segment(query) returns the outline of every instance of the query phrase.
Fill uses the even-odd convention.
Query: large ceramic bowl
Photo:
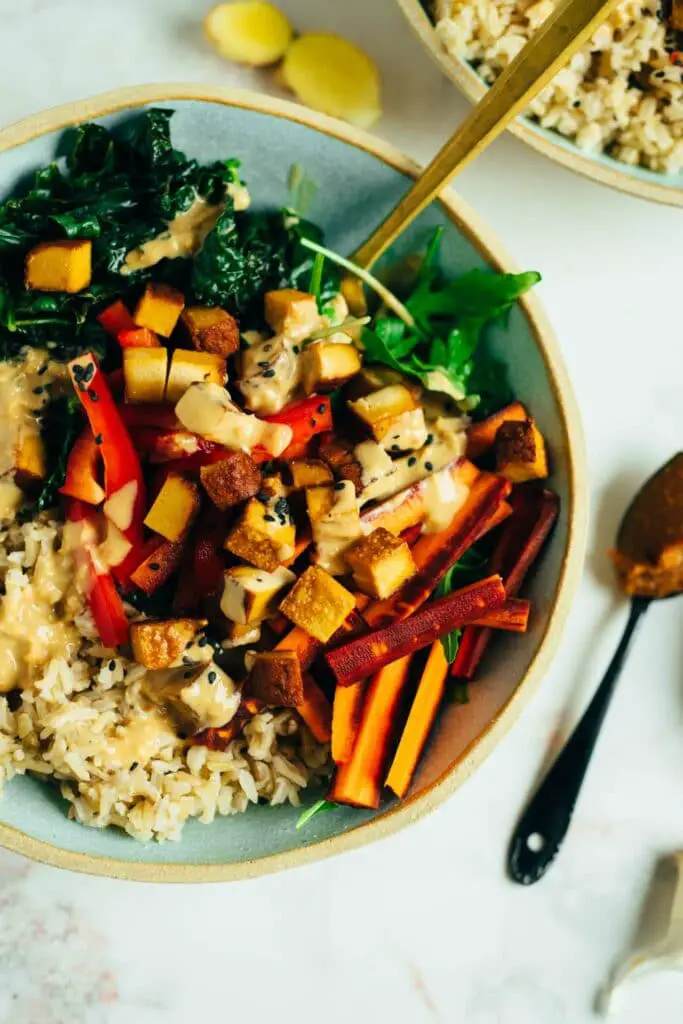
[[[535,297],[527,297],[505,325],[491,331],[487,344],[508,363],[513,390],[532,408],[553,454],[553,484],[562,498],[560,522],[530,587],[536,613],[529,634],[497,642],[467,706],[453,704],[444,710],[407,800],[372,813],[343,808],[315,817],[305,829],[295,830],[299,810],[288,807],[254,807],[244,815],[219,819],[210,826],[189,822],[179,843],[142,845],[118,831],[90,829],[69,821],[56,789],[27,777],[12,780],[0,802],[0,844],[44,862],[83,871],[133,879],[193,881],[236,879],[304,863],[383,837],[436,807],[455,791],[493,749],[523,709],[556,650],[581,569],[586,521],[587,485],[581,428],[572,392],[556,344]],[[7,193],[24,174],[55,157],[63,128],[94,117],[116,125],[146,105],[162,103],[175,109],[174,141],[202,162],[233,154],[242,158],[244,174],[257,204],[276,206],[286,203],[288,168],[296,160],[322,185],[310,215],[322,224],[332,245],[342,252],[352,251],[404,192],[418,169],[396,150],[364,134],[302,108],[260,96],[195,85],[173,85],[123,90],[46,112],[0,133],[0,188]],[[476,266],[512,271],[513,264],[491,233],[452,192],[421,216],[402,242],[402,249],[420,247],[437,223],[445,227],[443,254],[448,269],[455,273]]]
[[[596,182],[645,199],[675,206],[683,206],[683,174],[666,175],[640,167],[633,167],[604,154],[590,154],[582,150],[571,140],[558,133],[542,127],[529,118],[520,116],[509,127],[510,132],[537,151],[555,162]],[[450,54],[443,44],[426,10],[423,0],[396,0],[399,6],[432,58],[442,70],[469,99],[477,104],[486,92],[487,86],[467,62]]]

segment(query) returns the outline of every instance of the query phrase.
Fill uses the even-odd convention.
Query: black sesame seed
[[[575,109],[580,107],[581,105],[581,100],[578,99],[574,101],[572,105]]]
[[[433,465],[431,462],[427,461],[424,465],[425,469],[430,473],[433,469]]]
[[[150,562],[149,568],[153,571],[158,571],[160,568],[160,564],[155,562],[151,563]]]
[[[265,522],[266,521],[270,522],[274,522],[276,521],[276,517],[268,514],[263,517]]]
[[[139,766],[139,762],[135,761],[133,761],[130,766],[130,770],[133,771]]]
[[[103,435],[101,434],[97,434],[94,439],[96,445],[101,445],[103,442]]]
[[[210,671],[208,674],[208,680],[209,684],[212,684],[216,682],[217,678],[217,673],[214,671]]]
[[[275,370],[273,369],[267,369],[269,370],[264,370],[263,375],[264,378],[271,378],[275,376]]]
[[[270,365],[268,361],[261,361],[257,363],[257,366],[264,369],[268,369]]]
[[[417,461],[417,457],[411,456],[408,460],[407,466],[411,467],[415,465]]]
[[[259,502],[263,503],[267,502],[269,498],[269,494],[264,491],[260,491],[256,496]]]
[[[428,445],[432,443],[434,439],[434,435],[431,433],[427,435],[425,442]]]
[[[294,345],[292,348],[293,353],[296,355],[298,355],[300,351],[300,350],[299,346]]]
[[[43,387],[39,386],[38,386],[34,388],[32,393],[35,395],[41,395],[43,392]]]
[[[341,481],[334,484],[334,490],[336,491],[340,491],[345,489],[345,481]]]
[[[88,391],[88,395],[92,402],[95,403],[99,401],[99,397],[95,391],[93,390],[95,389],[89,389]]]
[[[81,379],[83,378],[78,378],[77,383],[79,391],[84,392],[88,389],[86,383]]]
[[[116,661],[112,659],[109,663],[108,667],[110,671],[114,671],[116,667]]]
[[[83,374],[83,379],[87,382],[91,381],[94,375],[95,371],[95,367],[93,363],[89,363],[85,368]]]
[[[399,452],[400,450],[400,445],[396,444],[392,444],[390,450],[394,452]]]
[[[315,428],[317,421],[313,418],[311,418],[309,422],[310,422],[310,426],[313,428]]]
[[[209,642],[209,638],[203,635],[197,639],[197,646],[202,647],[206,646]]]
[[[323,403],[317,407],[317,411],[320,415],[321,414],[325,413],[327,406]]]
[[[192,671],[188,671],[183,673],[183,678],[185,679],[189,679],[193,677],[194,673]]]
[[[76,381],[82,379],[84,372],[84,368],[80,364],[76,364],[73,368],[73,376]]]
[[[193,664],[193,659],[186,655],[183,655],[182,659],[182,663],[185,665],[189,665]]]
[[[40,376],[44,375],[47,372],[48,366],[47,364],[43,364],[37,371],[37,374]]]

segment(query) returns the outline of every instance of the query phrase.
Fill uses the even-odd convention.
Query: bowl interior
[[[664,174],[639,166],[631,166],[603,152],[590,153],[582,149],[572,140],[553,130],[543,127],[528,116],[520,116],[508,127],[511,132],[550,159],[593,180],[647,199],[674,205],[683,205],[683,173]],[[476,104],[487,92],[487,86],[467,61],[449,53],[442,43],[422,0],[396,0],[407,19],[433,58],[464,94]]]
[[[477,742],[515,694],[540,648],[555,611],[558,589],[567,557],[575,497],[571,445],[581,448],[579,424],[570,424],[551,367],[541,345],[532,303],[514,310],[507,323],[490,330],[486,344],[508,364],[514,393],[530,406],[548,440],[553,459],[552,485],[560,494],[563,510],[551,543],[529,587],[535,610],[531,631],[524,637],[502,638],[493,648],[480,681],[472,687],[469,705],[448,704],[442,714],[408,800],[414,809],[446,774],[468,775],[476,758]],[[286,203],[289,166],[298,161],[321,186],[309,215],[324,227],[329,243],[341,252],[350,252],[405,191],[409,177],[376,154],[281,115],[200,100],[179,100],[163,104],[176,109],[173,125],[175,144],[203,161],[235,155],[242,160],[244,174],[257,206],[279,206]],[[390,806],[377,813],[342,808],[317,817],[303,830],[294,829],[300,811],[290,807],[255,807],[244,815],[218,819],[209,827],[190,821],[179,843],[143,845],[114,830],[95,830],[70,822],[56,787],[19,777],[9,784],[0,803],[0,822],[64,851],[119,861],[105,868],[76,857],[70,866],[126,874],[127,864],[149,865],[149,878],[163,865],[238,865],[314,844],[365,825],[372,818],[395,813]],[[444,225],[443,261],[450,273],[498,264],[474,238],[466,221],[437,203],[421,216],[400,245],[400,251],[419,249],[436,225]],[[0,154],[0,179],[5,193],[24,175],[55,157],[61,133],[55,130]],[[0,842],[17,847],[16,834],[0,825]],[[107,124],[119,123],[136,114],[128,111],[102,118]],[[36,855],[42,855],[28,843],[21,848]]]

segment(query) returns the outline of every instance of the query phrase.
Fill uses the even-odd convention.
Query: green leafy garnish
[[[41,433],[45,454],[47,472],[33,507],[32,515],[52,508],[56,505],[58,491],[65,481],[67,462],[73,444],[83,428],[85,420],[79,398],[74,394],[55,398],[46,407],[41,418]]]
[[[296,824],[297,829],[304,827],[310,820],[319,814],[327,812],[336,809],[339,805],[321,798],[312,805],[304,810],[299,817]]]
[[[470,584],[481,578],[488,563],[488,557],[475,545],[462,554],[460,559],[447,571],[435,590],[435,598],[441,598],[447,596],[454,591]],[[451,665],[457,656],[462,630],[459,628],[441,637],[441,641],[447,661]]]

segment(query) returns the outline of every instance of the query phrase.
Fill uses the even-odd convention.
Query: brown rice
[[[641,3],[628,0],[620,5],[597,31],[592,40],[530,105],[527,114],[542,126],[560,132],[588,152],[606,152],[626,164],[642,166],[658,172],[677,173],[683,168],[683,84],[681,67],[673,66],[664,47],[665,27],[658,17],[660,3],[656,0]],[[554,0],[433,0],[437,31],[447,50],[471,63],[484,81],[491,84],[553,10]]]

